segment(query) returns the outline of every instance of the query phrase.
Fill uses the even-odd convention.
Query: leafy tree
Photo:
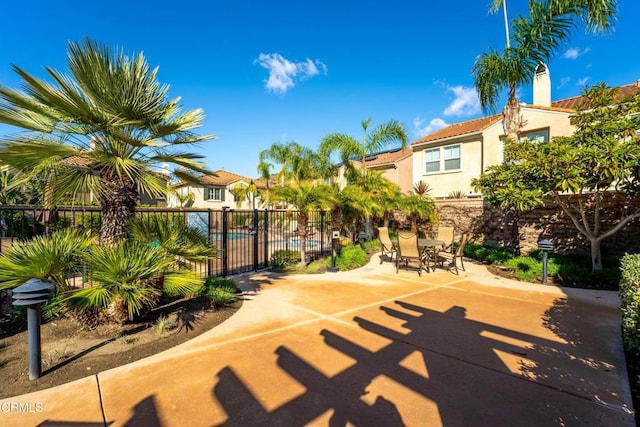
[[[583,22],[589,31],[599,32],[612,30],[616,15],[617,0],[529,0],[529,18],[518,15],[513,23],[513,39],[507,41],[507,47],[501,52],[494,49],[480,55],[474,65],[472,71],[482,108],[486,111],[495,111],[499,97],[505,88],[508,92],[508,100],[503,112],[504,116],[503,123],[504,131],[509,141],[517,141],[517,136],[523,124],[516,92],[518,86],[530,83],[539,67],[548,62],[555,53],[567,41],[578,22]],[[495,12],[505,2],[501,0],[492,0],[492,8]]]
[[[602,270],[601,241],[618,232],[631,221],[640,217],[640,209],[631,209],[629,201],[640,195],[640,93],[626,99],[616,100],[616,91],[601,83],[583,92],[589,101],[587,109],[578,111],[572,119],[577,131],[570,137],[555,137],[551,142],[539,143],[526,140],[506,147],[511,162],[489,167],[483,175],[472,183],[476,189],[482,192],[489,203],[495,206],[511,206],[521,212],[544,204],[547,196],[557,203],[571,220],[576,229],[590,241],[591,249],[592,271]],[[605,197],[622,198],[625,202],[619,217],[613,222],[603,222],[603,201]]]
[[[101,240],[111,244],[125,235],[126,222],[134,214],[141,192],[155,197],[166,193],[166,181],[152,170],[164,163],[171,163],[180,167],[174,174],[184,181],[195,182],[194,172],[207,173],[200,156],[184,151],[183,146],[213,138],[194,134],[193,130],[201,124],[204,116],[201,110],[182,112],[177,99],[168,99],[168,88],[156,79],[157,69],[151,70],[142,54],[130,58],[119,51],[87,39],[80,43],[69,43],[69,73],[61,73],[49,67],[45,69],[52,83],[39,79],[14,65],[14,70],[23,79],[24,91],[0,86],[0,122],[30,131],[0,142],[0,160],[23,173],[25,181],[37,176],[46,176],[49,198],[44,198],[47,209],[66,197],[76,198],[93,193],[102,207]]]
[[[280,201],[293,206],[299,211],[297,223],[298,228],[297,230],[300,241],[300,248],[301,262],[305,263],[307,259],[306,254],[306,242],[309,229],[309,216],[311,211],[319,209],[328,209],[332,204],[332,192],[328,185],[324,184],[317,184],[315,185],[310,182],[302,182],[283,187],[277,187],[274,191],[273,196],[275,200]]]

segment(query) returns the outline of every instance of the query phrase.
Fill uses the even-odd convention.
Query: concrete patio
[[[396,271],[393,265],[374,256],[369,265],[352,272],[287,277],[266,273],[240,277],[246,300],[238,313],[218,327],[182,345],[146,359],[55,388],[0,401],[0,426],[66,425],[160,426],[341,425],[368,426],[568,425],[635,426],[621,337],[617,292],[566,289],[522,283],[494,277],[482,266],[466,262],[467,271],[457,275],[441,270],[419,277],[415,271]]]

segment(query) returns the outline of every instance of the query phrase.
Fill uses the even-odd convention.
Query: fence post
[[[264,248],[263,257],[263,266],[268,268],[269,264],[269,243],[268,239],[269,235],[269,224],[271,220],[270,211],[266,209],[264,210],[263,233]]]
[[[253,215],[253,221],[252,219],[253,228],[251,232],[253,240],[253,271],[258,271],[258,248],[259,250],[258,241],[258,210],[254,208]]]
[[[216,219],[213,210],[209,208],[208,211],[208,240],[210,243],[210,245],[213,245],[213,237],[215,223]],[[211,277],[214,270],[214,265],[213,265],[215,258],[210,256],[207,262],[207,277]]]
[[[227,278],[228,272],[228,235],[227,235],[229,227],[228,220],[229,206],[223,206],[222,211],[222,271],[222,276]]]

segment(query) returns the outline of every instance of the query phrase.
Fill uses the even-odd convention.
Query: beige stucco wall
[[[504,160],[503,145],[504,132],[501,121],[490,126],[481,133],[437,141],[414,148],[412,159],[413,175],[413,182],[426,181],[432,188],[431,197],[445,197],[455,191],[461,191],[465,194],[475,194],[471,185],[471,180],[478,177],[489,166],[499,164]],[[548,128],[550,137],[571,135],[575,129],[570,123],[568,113],[528,108],[524,107],[521,111],[525,123],[521,133],[525,133]],[[455,171],[424,173],[424,150],[447,146],[461,144],[461,170]]]
[[[413,187],[413,161],[412,156],[409,156],[397,162],[395,167],[390,166],[386,166],[383,168],[372,168],[372,170],[381,171],[383,172],[382,176],[392,182],[398,185],[403,193],[411,192]]]
[[[226,185],[224,201],[204,200],[204,187],[186,186],[176,189],[182,194],[190,192],[194,194],[194,203],[189,207],[208,209],[222,209],[225,205],[232,209],[252,209],[251,201],[244,200],[240,206],[234,201],[234,197],[230,190],[235,185],[242,183],[242,181],[240,181],[227,186]],[[169,196],[168,201],[168,207],[179,207],[179,204],[175,196]],[[256,200],[256,205],[259,206],[259,200]]]
[[[481,153],[483,145],[482,135],[478,134],[461,138],[456,138],[425,146],[415,149],[412,157],[413,161],[412,163],[414,184],[422,180],[428,184],[432,189],[430,193],[431,197],[445,197],[454,191],[461,191],[468,194],[473,192],[470,183],[472,179],[480,175],[482,166],[482,158]],[[424,150],[441,147],[445,147],[458,144],[461,146],[460,153],[460,170],[432,173],[424,173],[425,161]]]

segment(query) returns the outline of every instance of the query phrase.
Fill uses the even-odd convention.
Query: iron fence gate
[[[135,215],[142,219],[156,217],[182,221],[186,224],[199,230],[208,237],[211,245],[217,249],[217,254],[205,262],[192,266],[196,272],[206,277],[225,276],[268,268],[273,254],[278,251],[300,251],[300,245],[298,222],[299,212],[288,210],[237,210],[225,208],[220,210],[202,209],[150,208],[138,208]],[[28,240],[36,236],[47,235],[56,230],[72,227],[91,231],[99,234],[101,213],[99,207],[64,207],[48,210],[34,206],[0,205],[0,216],[4,221],[4,230],[0,230],[0,253],[4,252],[17,241]],[[331,250],[330,215],[323,211],[309,212],[309,220],[307,228],[306,249],[308,260],[328,255]]]

